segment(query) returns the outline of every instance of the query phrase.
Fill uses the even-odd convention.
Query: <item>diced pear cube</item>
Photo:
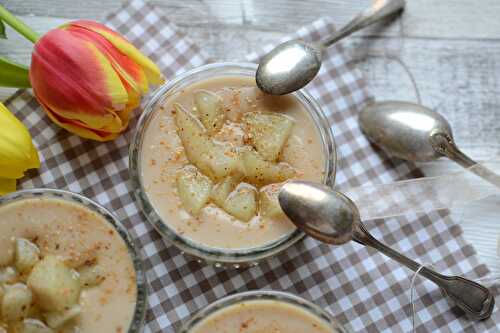
[[[192,165],[188,165],[178,171],[176,180],[178,193],[184,208],[192,215],[196,216],[207,203],[213,186],[212,181],[207,177],[202,174]]]
[[[44,314],[44,317],[48,326],[54,329],[58,329],[59,328],[71,320],[75,318],[80,315],[82,310],[80,305],[73,305],[72,307],[66,310],[58,312],[49,312]]]
[[[224,122],[225,117],[223,109],[222,102],[221,98],[214,93],[206,90],[199,90],[194,93],[194,99],[198,116],[208,133],[211,135],[219,131],[222,126]]]
[[[225,202],[223,207],[226,212],[231,215],[242,221],[247,222],[254,216],[256,215],[257,207],[257,199],[256,201],[257,192],[255,188],[249,184],[241,183],[237,187],[234,191],[230,193]]]
[[[238,149],[231,146],[232,145],[221,143],[214,143],[211,149],[207,153],[210,161],[209,163],[213,179],[218,180],[225,178],[226,177],[244,173],[244,168],[243,161],[240,154]]]
[[[31,290],[23,283],[19,283],[7,286],[5,292],[1,305],[1,311],[2,317],[5,322],[13,322],[23,320],[27,315],[30,310],[33,298]]]
[[[216,205],[220,207],[224,207],[225,201],[231,192],[235,189],[238,184],[241,177],[235,176],[231,177],[228,177],[223,180],[214,186],[210,194],[210,198]]]
[[[239,122],[243,113],[241,108],[240,97],[240,92],[236,90],[232,89],[226,87],[222,89],[217,91],[216,93],[221,99],[223,107],[224,112],[227,119],[234,122]]]
[[[15,329],[15,333],[54,333],[54,331],[50,328],[46,326],[43,322],[37,319],[27,318],[29,319],[26,319],[22,322],[16,324]]]
[[[255,150],[244,147],[240,152],[245,169],[245,177],[246,181],[259,188],[272,183],[279,183],[296,176],[296,172],[293,167],[286,163],[275,163],[264,160]]]
[[[186,155],[189,161],[195,166],[204,174],[214,179],[221,179],[236,172],[241,172],[243,167],[242,161],[237,150],[229,144],[219,143],[214,143],[208,136],[206,132],[194,117],[185,110],[179,104],[175,104],[176,112],[176,119],[177,129],[185,150]]]
[[[28,278],[28,285],[34,293],[39,308],[45,311],[63,311],[78,303],[81,288],[79,278],[77,272],[67,267],[62,260],[54,256],[47,256],[41,260],[35,265]]]
[[[29,272],[40,259],[40,252],[39,248],[35,244],[28,240],[23,238],[17,238],[15,244],[15,266],[18,272],[22,273]]]
[[[237,147],[243,146],[245,141],[245,132],[243,128],[240,124],[232,122],[226,122],[222,127],[219,132],[216,133],[212,138],[217,141],[222,142],[230,143],[232,146]]]
[[[0,285],[3,284],[10,284],[15,283],[18,279],[18,275],[17,271],[12,267],[8,266],[7,267],[1,268],[0,271]]]
[[[290,135],[294,125],[294,121],[287,116],[275,113],[255,112],[248,112],[243,117],[243,122],[245,125],[249,138],[251,144],[263,158],[268,161],[276,161]]]
[[[8,333],[7,329],[5,327],[1,326],[0,327],[0,333]]]
[[[80,281],[81,286],[85,288],[92,287],[96,286],[102,283],[105,279],[105,272],[102,266],[96,264],[91,265],[85,265],[78,269]]]
[[[259,207],[261,216],[267,218],[274,218],[286,216],[282,210],[278,199],[278,195],[281,188],[283,184],[282,183],[278,184],[271,184],[261,188],[259,192]]]
[[[207,175],[210,175],[211,173],[207,152],[211,149],[212,143],[207,134],[198,120],[183,108],[180,104],[176,103],[174,106],[176,112],[175,117],[177,129],[177,132],[182,142],[187,159],[202,172]]]

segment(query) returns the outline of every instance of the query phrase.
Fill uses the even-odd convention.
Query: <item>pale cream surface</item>
[[[250,301],[242,302],[217,311],[204,319],[192,329],[188,333],[331,333],[338,332],[328,323],[307,311],[295,305],[281,301],[267,300]]]
[[[63,200],[42,198],[40,199],[23,199],[0,207],[0,266],[5,266],[12,262],[14,252],[13,239],[22,237],[33,241],[40,249],[42,257],[49,254],[61,256],[71,266],[76,267],[93,258],[97,258],[97,262],[104,270],[105,279],[99,286],[83,289],[79,300],[83,311],[74,324],[78,329],[71,328],[63,329],[61,333],[77,332],[86,333],[106,332],[113,333],[126,333],[134,314],[136,302],[136,277],[134,267],[126,245],[118,233],[103,217],[80,205],[74,204]]]
[[[295,125],[289,140],[282,153],[281,161],[289,163],[298,171],[298,178],[321,182],[324,177],[324,157],[321,139],[313,122],[301,103],[293,96],[280,97],[265,96],[257,88],[253,79],[246,77],[220,77],[198,82],[179,92],[158,109],[149,124],[144,138],[140,159],[142,180],[148,196],[162,220],[179,234],[197,243],[210,247],[228,249],[239,249],[257,247],[270,243],[284,237],[296,229],[286,218],[265,219],[257,215],[247,223],[235,219],[213,204],[206,205],[197,218],[191,216],[183,207],[176,191],[175,174],[180,167],[189,163],[183,151],[182,143],[176,132],[176,126],[172,111],[174,103],[180,103],[188,110],[194,110],[193,93],[199,89],[211,90],[223,98],[224,109],[229,120],[215,137],[216,140],[230,142],[236,146],[243,145],[243,130],[239,127],[238,120],[243,112],[252,111],[277,112],[285,114],[295,120]]]

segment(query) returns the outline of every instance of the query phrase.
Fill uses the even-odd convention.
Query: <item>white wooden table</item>
[[[496,159],[500,168],[500,140],[500,19],[500,0],[407,0],[408,4],[402,18],[389,25],[382,24],[363,31],[348,40],[350,50],[358,61],[367,78],[372,92],[380,99],[397,99],[415,101],[416,96],[411,77],[413,77],[420,92],[422,103],[443,113],[452,125],[458,145],[472,157],[478,160]],[[369,4],[370,0],[155,0],[151,2],[161,7],[171,20],[184,30],[216,60],[240,59],[257,46],[274,41],[284,34],[321,16],[330,15],[341,25]],[[0,3],[41,33],[69,20],[79,18],[102,20],[106,14],[120,6],[120,0],[0,0]],[[462,225],[466,238],[476,247],[482,261],[487,263],[495,275],[500,274],[500,259],[497,253],[497,238],[500,232],[500,197],[452,211],[453,218]],[[0,55],[29,64],[31,45],[8,29],[9,41],[0,41]],[[460,169],[446,159],[421,166],[427,175],[436,175]],[[0,100],[7,98],[14,90],[0,89]]]

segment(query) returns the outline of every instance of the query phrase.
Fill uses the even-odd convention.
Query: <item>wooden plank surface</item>
[[[202,26],[218,24],[227,24],[244,25],[250,28],[283,32],[291,31],[295,28],[321,16],[328,15],[336,18],[341,25],[369,4],[371,0],[272,0],[152,0],[150,2],[162,8],[174,22],[182,26]],[[406,37],[498,39],[500,30],[500,21],[498,17],[500,10],[500,2],[496,0],[409,0],[402,22],[402,29]],[[78,17],[96,19],[103,19],[105,15],[119,5],[120,0],[89,0],[83,1],[61,0],[2,0],[1,3],[16,14],[73,18]],[[369,30],[363,34],[370,34],[372,30]],[[392,27],[387,31],[393,31]]]
[[[495,159],[499,161],[496,170],[500,169],[500,138],[500,19],[500,2],[496,0],[409,0],[405,14],[396,21],[367,29],[349,40],[347,49],[358,62],[366,76],[371,90],[378,99],[417,100],[412,78],[416,83],[423,103],[441,112],[452,124],[457,142],[464,151],[479,160]],[[369,4],[370,0],[272,0],[152,0],[153,4],[160,6],[172,21],[185,31],[215,59],[221,60],[240,59],[256,47],[276,40],[284,34],[325,15],[331,15],[340,26]],[[0,3],[19,16],[37,31],[42,33],[70,19],[83,18],[101,20],[122,3],[118,0],[92,0],[80,1],[58,0],[0,0]],[[496,249],[500,226],[496,217],[500,211],[500,201],[493,198],[488,201],[452,210],[453,218],[462,225],[467,239],[474,244],[482,260],[487,263],[495,274],[500,274],[500,262]],[[0,41],[0,55],[10,57],[29,64],[31,45],[9,30],[9,41]],[[436,175],[459,169],[452,162],[440,160],[422,165],[426,175]],[[9,96],[14,90],[0,89],[0,101]]]

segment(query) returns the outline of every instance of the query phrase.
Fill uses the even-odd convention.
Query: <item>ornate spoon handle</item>
[[[471,318],[475,320],[481,320],[490,317],[494,306],[495,301],[490,291],[483,286],[473,281],[457,276],[445,276],[434,271],[426,267],[420,268],[420,274],[426,278],[432,281],[442,289],[455,303],[459,307]],[[381,252],[412,270],[416,272],[421,266],[421,265],[377,240],[366,230],[361,222],[359,222],[354,233],[353,240],[359,243],[373,248]]]
[[[405,0],[376,0],[371,7],[367,9],[358,15],[344,27],[336,32],[323,42],[324,47],[327,47],[347,36],[392,14],[397,12],[405,7]]]

